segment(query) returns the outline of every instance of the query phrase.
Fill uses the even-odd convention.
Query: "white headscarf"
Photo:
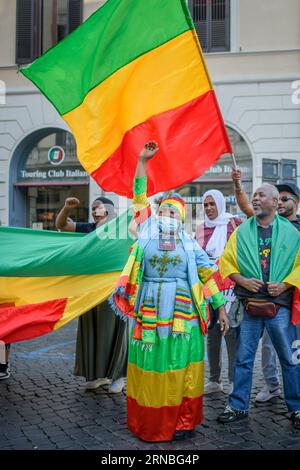
[[[230,219],[234,217],[232,214],[226,212],[226,203],[224,195],[220,191],[216,190],[210,190],[205,192],[203,196],[203,205],[207,197],[211,196],[214,200],[216,204],[218,215],[213,221],[209,219],[206,214],[204,220],[205,226],[210,227],[214,227],[215,229],[206,247],[206,251],[210,257],[215,259],[219,258],[224,250],[225,246],[227,242],[227,226],[230,220]]]

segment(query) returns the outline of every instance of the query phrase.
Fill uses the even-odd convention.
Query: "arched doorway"
[[[182,186],[177,190],[187,202],[193,223],[192,224],[191,230],[195,231],[195,227],[203,218],[202,194],[209,189],[218,189],[225,195],[226,201],[227,211],[236,214],[240,213],[234,196],[233,185],[231,178],[232,166],[232,159],[230,154],[225,154],[210,168],[200,177],[192,182]],[[250,149],[244,138],[234,129],[227,127],[227,130],[233,149],[238,165],[242,172],[243,178],[243,186],[249,197],[252,193],[253,177],[253,162]]]
[[[12,188],[9,207],[10,211],[10,226],[28,227],[38,229],[55,230],[55,216],[64,203],[65,197],[75,196],[82,202],[72,215],[77,221],[88,221],[89,201],[89,177],[78,161],[76,153],[76,145],[73,135],[64,130],[55,128],[48,128],[39,130],[25,138],[20,144],[14,153],[10,167],[10,188]]]

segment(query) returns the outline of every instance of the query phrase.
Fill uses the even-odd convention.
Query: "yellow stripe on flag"
[[[235,273],[240,273],[240,269],[238,265],[237,256],[237,239],[236,241],[237,233],[236,229],[231,236],[220,259],[219,267],[221,276],[224,279]]]
[[[299,249],[294,263],[292,272],[285,278],[283,282],[285,282],[296,287],[296,288],[300,289],[300,249]]]
[[[178,107],[198,97],[212,89],[209,79],[202,61],[193,31],[188,31],[163,45],[141,56],[120,69],[94,89],[88,94],[81,105],[63,116],[71,128],[76,139],[79,159],[87,171],[91,173],[100,167],[113,153],[120,145],[126,132],[153,116]],[[180,89],[180,93],[173,92]],[[99,122],[101,116],[103,121]]]
[[[120,275],[120,272],[91,275],[53,276],[49,277],[0,277],[0,299],[5,298],[11,302],[15,302],[16,306],[44,302],[61,298],[83,298],[91,293],[99,299],[106,298],[111,294]]]

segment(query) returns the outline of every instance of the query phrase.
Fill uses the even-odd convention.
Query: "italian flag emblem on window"
[[[64,159],[65,155],[65,153],[63,149],[60,147],[56,146],[54,147],[53,147],[49,150],[48,155],[49,162],[54,165],[58,165],[62,163]]]

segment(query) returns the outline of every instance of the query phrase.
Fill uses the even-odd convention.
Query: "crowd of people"
[[[159,150],[156,142],[148,142],[140,152],[133,184],[134,217],[129,229],[136,239],[119,282],[110,298],[79,318],[76,349],[75,375],[84,377],[86,390],[109,384],[108,393],[120,393],[124,388],[127,375],[126,401],[129,429],[142,440],[153,441],[183,440],[192,437],[195,427],[203,421],[203,395],[226,391],[222,382],[222,350],[224,337],[228,358],[228,404],[222,414],[216,417],[221,424],[247,418],[250,404],[254,359],[260,340],[262,340],[262,372],[265,384],[255,398],[255,402],[266,402],[282,396],[281,375],[285,402],[294,427],[300,430],[300,361],[295,359],[295,345],[300,338],[300,310],[296,308],[295,293],[299,286],[300,218],[297,214],[300,196],[299,188],[294,183],[264,184],[254,190],[251,204],[242,185],[242,175],[239,169],[233,169],[232,176],[236,200],[243,216],[237,217],[226,211],[226,199],[220,191],[213,189],[203,194],[204,221],[198,226],[194,236],[185,232],[185,202],[178,193],[169,193],[160,199],[156,215],[147,198],[147,164]],[[77,223],[69,218],[70,211],[81,203],[75,198],[68,198],[56,219],[57,230],[88,233],[107,223],[116,216],[113,201],[100,196],[92,204],[93,223]],[[1,364],[0,381],[9,378],[8,344],[6,364]],[[206,335],[209,373],[206,383],[204,377],[205,339]]]

